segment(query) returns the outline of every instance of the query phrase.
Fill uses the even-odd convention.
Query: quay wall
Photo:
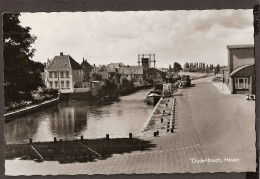
[[[9,113],[4,114],[5,122],[9,122],[15,119],[13,118],[15,117],[20,117],[30,113],[30,112],[35,111],[39,109],[44,107],[49,106],[58,102],[59,100],[59,98],[55,98],[55,99],[50,100],[42,102],[42,103],[29,106],[12,112],[7,112]]]

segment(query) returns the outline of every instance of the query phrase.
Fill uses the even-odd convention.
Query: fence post
[[[157,132],[154,132],[154,137],[158,136],[157,135]]]
[[[129,133],[129,138],[132,139],[132,133]]]

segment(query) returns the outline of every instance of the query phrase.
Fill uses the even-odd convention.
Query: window
[[[54,72],[54,78],[57,78],[58,77],[58,73],[56,72]]]
[[[70,72],[66,71],[66,78],[69,78],[69,73]]]
[[[64,88],[64,81],[61,81],[61,88]]]
[[[49,72],[49,78],[52,78],[52,72]]]
[[[70,82],[68,81],[66,81],[66,88],[70,88]]]
[[[61,72],[61,78],[64,78],[64,72]]]
[[[55,81],[55,88],[58,88],[58,81]]]
[[[50,88],[53,88],[53,82],[51,80],[50,84]]]
[[[248,78],[235,78],[235,88],[238,89],[248,89],[248,86],[249,82],[248,84]]]

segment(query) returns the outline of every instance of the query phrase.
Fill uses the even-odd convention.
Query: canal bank
[[[55,104],[59,101],[59,98],[53,98],[55,99],[48,100],[43,102],[39,104],[32,105],[18,110],[4,114],[5,122],[6,123],[11,121],[14,120],[19,117],[24,116],[35,111],[48,106]]]
[[[5,138],[7,143],[28,143],[28,138],[32,138],[35,141],[53,141],[54,137],[65,140],[73,140],[82,136],[87,139],[103,138],[106,134],[110,134],[110,138],[127,137],[131,133],[135,136],[139,133],[143,125],[152,112],[153,106],[146,105],[145,98],[151,89],[143,89],[129,95],[121,96],[117,100],[104,103],[102,103],[96,100],[82,100],[60,101],[58,103],[42,108],[24,116],[18,117],[14,117],[15,120],[5,124]]]

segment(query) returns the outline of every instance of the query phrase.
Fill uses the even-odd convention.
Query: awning
[[[246,67],[254,66],[254,64],[250,64],[252,65],[245,65],[238,68],[233,71],[228,75],[231,76],[232,76],[243,69],[248,68]]]

